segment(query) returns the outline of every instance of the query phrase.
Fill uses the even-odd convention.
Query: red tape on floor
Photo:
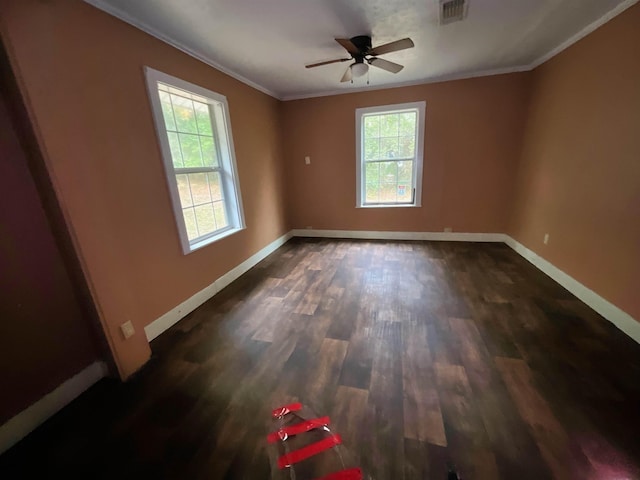
[[[288,405],[277,408],[272,411],[272,415],[275,419],[286,415],[289,413],[299,411],[303,408],[301,403],[293,403]]]
[[[330,474],[321,478],[316,480],[362,480],[362,470],[359,468],[354,468],[352,469],[344,470]]]
[[[267,437],[268,443],[274,443],[280,440],[284,441],[288,437],[304,433],[317,428],[321,428],[324,426],[329,425],[330,421],[329,416],[307,420],[297,424],[280,428],[278,431],[270,433]]]
[[[329,437],[284,455],[278,459],[278,465],[280,469],[285,468],[302,461],[313,456],[342,443],[340,435],[336,434]]]

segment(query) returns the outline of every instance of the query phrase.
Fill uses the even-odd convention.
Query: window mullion
[[[189,193],[191,206],[186,208],[192,208],[194,212],[194,218],[195,216],[195,207],[194,209],[195,202],[193,198],[193,193],[191,187],[191,181],[189,175],[186,175],[187,182],[189,189]],[[183,206],[183,210],[185,209]]]
[[[184,164],[184,156],[182,152],[182,149],[180,137],[178,130],[177,120],[176,120],[173,102],[171,94],[171,92],[167,91],[167,95],[168,94],[171,107],[171,111],[176,129],[175,133],[178,140],[178,144],[180,153],[180,162],[183,166]],[[167,128],[167,132],[170,131]],[[167,137],[168,137],[168,133],[167,133]]]

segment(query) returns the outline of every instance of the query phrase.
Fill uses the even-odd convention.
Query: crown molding
[[[529,65],[500,68],[487,70],[481,70],[455,74],[449,74],[425,79],[374,86],[359,87],[348,89],[337,89],[314,93],[299,94],[283,96],[281,100],[285,101],[296,100],[320,97],[364,92],[397,88],[438,83],[447,81],[462,80],[481,77],[523,72],[531,70]]]
[[[624,0],[614,8],[590,24],[568,39],[527,65],[475,71],[458,74],[453,74],[413,81],[377,86],[362,87],[350,89],[337,89],[315,93],[284,95],[280,100],[287,101],[362,92],[404,87],[448,81],[469,79],[473,78],[511,73],[531,71],[562,52],[625,11],[640,0]]]
[[[635,4],[640,0],[624,0],[614,8],[595,21],[585,27],[577,33],[562,43],[534,61],[529,66],[531,71],[557,55],[582,39],[614,18]]]
[[[103,11],[168,44],[188,55],[208,65],[253,88],[274,98],[281,100],[279,95],[263,86],[206,57],[165,34],[132,17],[124,11],[114,7],[105,0],[83,0],[98,9]]]
[[[405,82],[401,82],[375,86],[367,86],[348,89],[334,89],[311,93],[304,93],[289,95],[280,95],[193,50],[174,39],[139,21],[120,9],[114,7],[105,0],[83,0],[87,3],[129,24],[195,58],[200,61],[255,89],[281,101],[287,101],[371,91],[381,90],[459,80],[521,72],[531,71],[570,47],[635,4],[640,0],[624,0],[615,7],[568,39],[552,49],[529,64],[525,65],[484,70],[478,70],[455,74],[451,74]]]

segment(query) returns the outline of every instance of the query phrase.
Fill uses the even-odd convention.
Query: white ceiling
[[[639,0],[470,0],[467,19],[440,27],[438,18],[439,0],[91,0],[86,1],[160,38],[245,82],[280,99],[298,98],[363,89],[422,83],[441,79],[469,77],[501,72],[528,70],[538,65]],[[405,65],[405,69],[395,75],[376,68],[370,68],[370,86],[366,86],[366,77],[355,79],[353,83],[339,83],[348,62],[307,69],[304,64],[344,57],[346,52],[333,38],[372,35],[374,46],[405,37],[413,38],[415,48],[385,55],[381,57]]]

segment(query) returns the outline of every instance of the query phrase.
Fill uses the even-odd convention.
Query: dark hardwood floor
[[[0,478],[89,478],[266,479],[270,476],[265,437],[270,425],[269,410],[296,399],[310,405],[318,414],[330,416],[346,447],[374,479],[445,479],[446,461],[453,461],[464,479],[640,479],[640,346],[502,244],[426,242],[377,242],[294,239],[152,343],[154,359],[131,382],[101,381],[0,459]]]

